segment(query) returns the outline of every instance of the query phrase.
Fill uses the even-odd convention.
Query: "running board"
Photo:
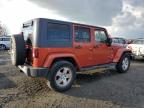
[[[109,63],[111,64],[98,65],[90,67],[85,67],[80,69],[80,71],[85,71],[98,69],[103,68],[115,69],[116,65],[116,63]]]

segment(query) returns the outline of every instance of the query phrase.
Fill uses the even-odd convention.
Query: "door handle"
[[[80,45],[75,46],[76,49],[81,49],[83,47]]]

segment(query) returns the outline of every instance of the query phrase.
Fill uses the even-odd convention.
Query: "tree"
[[[0,36],[7,36],[8,35],[8,31],[7,27],[3,24],[2,24],[0,20]]]

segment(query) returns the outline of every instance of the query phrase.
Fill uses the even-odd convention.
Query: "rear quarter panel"
[[[33,61],[33,66],[36,67],[50,67],[54,59],[59,58],[66,57],[70,57],[74,59],[78,66],[79,68],[79,65],[77,64],[79,64],[74,54],[73,49],[74,48],[39,48],[38,51],[39,49],[38,53],[39,52],[38,58],[34,58]]]

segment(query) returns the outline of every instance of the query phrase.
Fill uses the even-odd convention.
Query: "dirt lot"
[[[10,58],[7,52],[4,52],[0,51],[0,108],[119,108],[123,107],[126,108],[144,108],[144,60],[140,60],[134,61],[132,62],[131,67],[128,73],[123,74],[119,74],[115,71],[114,70],[102,71],[102,73],[88,74],[81,74],[77,75],[77,79],[71,90],[68,91],[64,93],[59,93],[52,91],[47,87],[45,83],[47,81],[44,79],[38,79],[30,78],[26,77],[23,73],[20,73],[18,69],[11,65],[10,60]]]

